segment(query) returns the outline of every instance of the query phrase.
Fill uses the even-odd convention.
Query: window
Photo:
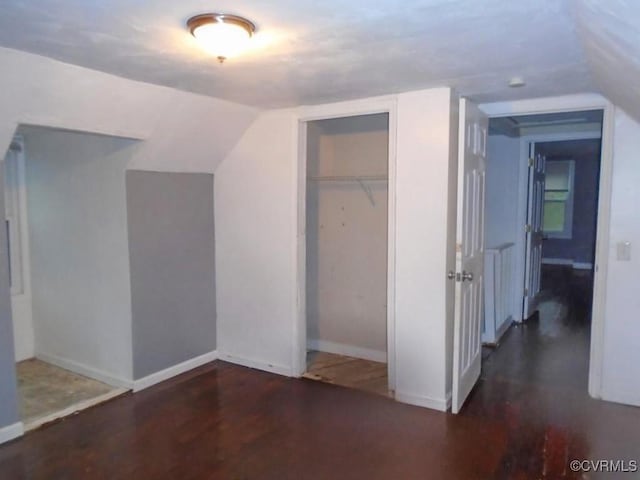
[[[548,160],[546,163],[546,170],[544,204],[543,233],[550,238],[570,239],[572,237],[573,204],[574,176],[575,164],[574,160]]]

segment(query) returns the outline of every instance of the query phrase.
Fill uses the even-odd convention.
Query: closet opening
[[[9,260],[9,279],[20,419],[27,431],[120,395],[128,390],[126,382],[131,368],[131,318],[125,186],[125,170],[137,146],[134,140],[82,132],[20,124],[8,150],[0,162],[0,194],[4,198],[5,237],[1,254]]]
[[[387,396],[391,394],[388,369],[388,336],[387,313],[389,213],[388,177],[389,167],[389,113],[372,114],[306,121],[306,202],[305,206],[306,228],[306,372],[303,377]]]

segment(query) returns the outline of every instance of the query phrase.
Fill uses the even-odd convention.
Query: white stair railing
[[[513,259],[515,243],[506,243],[494,248],[485,249],[485,313],[482,340],[484,344],[496,344],[512,322],[514,317],[514,296]]]

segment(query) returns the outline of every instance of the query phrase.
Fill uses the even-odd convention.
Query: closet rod
[[[388,177],[384,175],[364,175],[362,176],[311,176],[306,179],[309,181],[387,181]]]

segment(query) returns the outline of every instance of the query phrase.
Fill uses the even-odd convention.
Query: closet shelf
[[[357,182],[364,181],[388,181],[388,177],[385,175],[362,175],[358,176],[354,175],[347,175],[343,176],[311,176],[306,179],[309,181],[328,181],[332,182],[337,181],[353,181]]]

